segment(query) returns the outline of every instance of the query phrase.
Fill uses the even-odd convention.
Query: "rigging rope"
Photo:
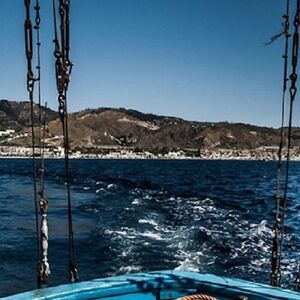
[[[26,17],[24,25],[25,31],[25,51],[27,62],[27,81],[26,79],[27,86],[27,90],[29,94],[30,105],[31,117],[31,124],[32,146],[32,165],[33,187],[35,215],[36,240],[37,244],[37,252],[38,266],[40,262],[40,242],[38,212],[37,189],[36,163],[35,158],[35,144],[34,121],[34,104],[33,100],[34,94],[34,86],[36,79],[33,74],[32,66],[33,50],[33,42],[32,25],[30,13],[31,1],[29,0],[24,1],[26,12]],[[39,277],[39,270],[37,275]]]
[[[175,300],[217,300],[217,298],[215,298],[215,297],[203,294],[198,294],[196,295],[191,295],[178,298]]]
[[[281,249],[279,241],[281,233],[280,228],[282,211],[281,210],[282,199],[281,194],[281,187],[282,165],[282,155],[284,132],[285,101],[287,88],[288,74],[288,59],[289,39],[290,35],[289,30],[289,11],[290,1],[288,0],[286,2],[286,11],[283,17],[285,21],[283,31],[285,38],[285,43],[283,59],[284,59],[283,76],[282,98],[281,113],[280,143],[279,145],[278,156],[277,180],[276,185],[276,213],[274,229],[274,234],[272,250],[272,256],[271,265],[272,263],[270,278],[270,284],[274,286],[280,286],[281,278],[280,261],[281,253]],[[285,207],[285,204],[282,206]]]
[[[41,55],[40,50],[41,46],[40,37],[40,24],[41,20],[40,15],[40,4],[39,0],[36,0],[36,4],[34,8],[36,12],[35,23],[34,29],[36,30],[36,36],[37,58],[37,64],[36,68],[38,73],[37,81],[38,85],[38,93],[39,115],[39,138],[40,160],[40,179],[39,204],[41,216],[40,233],[40,240],[41,256],[39,260],[38,277],[38,285],[42,286],[48,283],[48,279],[50,274],[50,267],[48,261],[48,230],[47,217],[48,201],[45,197],[45,174],[44,155],[46,116],[46,109],[44,112],[44,121],[42,125],[42,109],[41,86]]]
[[[70,42],[70,20],[69,16],[70,2],[69,0],[59,0],[60,30],[60,34],[58,34],[57,25],[55,0],[53,0],[54,36],[54,44],[55,46],[54,55],[56,59],[55,67],[56,75],[56,81],[58,94],[59,112],[63,130],[65,165],[65,173],[67,188],[68,216],[69,247],[69,278],[70,282],[78,281],[78,270],[76,265],[75,254],[74,237],[72,219],[72,206],[70,188],[69,154],[68,120],[67,105],[67,92],[71,73],[73,64],[71,62],[69,58]]]

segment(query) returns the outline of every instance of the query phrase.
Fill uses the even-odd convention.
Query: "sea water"
[[[274,216],[274,198],[275,197],[277,162],[247,161],[158,160],[71,160],[71,185],[76,253],[76,258],[81,280],[85,280],[128,273],[168,269],[187,270],[241,278],[248,280],[267,283],[269,279]],[[36,288],[37,247],[34,210],[31,159],[0,159],[0,296],[7,295]],[[49,234],[49,261],[51,269],[50,286],[68,282],[68,233],[66,191],[63,160],[46,160],[46,195],[49,202],[48,214]],[[284,285],[291,286],[300,260],[300,242],[299,238],[300,222],[300,163],[294,161],[291,166],[289,201],[286,223],[286,231],[282,261]]]

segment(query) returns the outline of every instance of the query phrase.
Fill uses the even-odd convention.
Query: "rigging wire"
[[[284,225],[288,199],[287,194],[288,190],[290,159],[291,140],[292,126],[293,110],[293,106],[297,92],[297,85],[296,87],[297,79],[297,68],[298,60],[299,38],[299,32],[300,10],[300,0],[297,0],[297,4],[296,11],[293,24],[294,26],[293,42],[292,47],[292,72],[290,76],[290,86],[289,90],[290,96],[290,108],[289,115],[288,136],[287,155],[286,164],[285,183],[284,190],[284,194],[283,198],[284,198],[282,218],[282,233],[280,243],[281,250],[282,249],[284,233],[285,228]],[[281,263],[281,257],[279,257],[279,267]],[[296,278],[296,287],[299,286]]]
[[[40,14],[40,4],[39,0],[36,0],[36,4],[34,8],[36,12],[35,23],[34,29],[36,30],[37,63],[36,69],[38,74],[37,78],[38,90],[38,96],[39,116],[38,120],[39,136],[40,164],[40,181],[39,200],[39,204],[41,216],[40,233],[40,243],[41,255],[39,259],[38,276],[38,286],[45,286],[48,282],[49,277],[50,273],[50,268],[48,260],[48,226],[47,219],[48,201],[45,197],[45,174],[44,151],[45,146],[46,107],[44,113],[44,119],[42,125],[42,107],[41,84],[41,52],[40,29],[40,25],[41,21]]]
[[[41,188],[40,195],[43,199],[44,196],[45,184],[45,145],[46,133],[47,115],[47,108],[48,110],[47,102],[45,102],[45,106],[43,119],[42,130],[41,147],[41,178]]]
[[[69,16],[70,2],[69,0],[59,0],[60,30],[58,34],[55,0],[52,1],[53,7],[54,39],[55,50],[54,51],[54,55],[56,59],[55,66],[57,89],[58,93],[59,113],[62,125],[63,134],[65,174],[67,189],[68,215],[69,252],[69,281],[72,282],[79,280],[78,270],[76,265],[75,252],[73,227],[72,216],[72,206],[70,186],[69,155],[70,146],[69,146],[68,123],[67,96],[67,92],[71,73],[73,65],[69,58],[70,42],[70,20]]]
[[[41,97],[41,52],[40,31],[40,25],[41,21],[40,14],[40,5],[39,0],[36,0],[36,4],[34,8],[36,12],[34,29],[36,30],[36,38],[37,58],[37,65],[36,67],[37,71],[37,75],[38,95],[39,115],[38,117],[39,137],[39,142],[40,158],[41,156],[41,135],[42,113],[41,108],[42,104]]]
[[[289,30],[289,13],[290,1],[288,0],[286,2],[286,11],[283,17],[285,21],[283,25],[284,27],[281,35],[284,34],[285,40],[284,53],[283,57],[284,61],[283,72],[282,100],[281,109],[281,119],[280,136],[280,140],[278,152],[278,166],[277,170],[276,193],[276,212],[274,230],[274,234],[272,250],[271,268],[272,270],[270,276],[270,284],[274,286],[280,286],[281,278],[280,262],[281,253],[281,249],[279,241],[281,232],[280,233],[281,213],[281,204],[282,200],[281,193],[282,162],[282,154],[284,134],[285,105],[286,95],[288,76],[288,61],[289,39],[290,35]],[[273,42],[274,40],[274,36],[271,40]]]
[[[295,30],[294,36],[293,41],[294,39],[293,50],[293,59],[292,63],[293,67],[293,72],[291,75],[292,84],[290,89],[291,97],[295,98],[295,97],[297,90],[296,84],[297,78],[297,74],[296,72],[298,59],[299,41],[299,34],[300,14],[300,0],[297,0],[297,10],[294,22]],[[298,273],[296,277],[295,284],[295,288],[296,290],[300,290],[300,264],[298,268]]]
[[[36,79],[33,74],[32,66],[33,52],[33,42],[32,25],[30,13],[31,4],[31,0],[25,0],[24,3],[25,4],[26,16],[24,25],[25,33],[25,51],[27,62],[27,80],[26,78],[27,89],[29,96],[30,103],[31,121],[32,148],[32,166],[33,188],[34,199],[35,219],[36,240],[37,244],[37,254],[38,266],[40,262],[40,244],[39,224],[38,211],[37,188],[36,161],[35,158],[35,143],[34,120],[34,100],[33,102],[34,94],[34,86]],[[39,268],[37,276],[39,276]]]
[[[298,60],[299,38],[299,32],[300,10],[300,0],[297,0],[296,10],[293,23],[294,27],[293,39],[292,46],[292,55],[291,60],[292,70],[289,78],[290,80],[289,95],[290,93],[290,103],[288,124],[287,143],[286,167],[285,170],[284,187],[282,200],[280,196],[282,213],[281,220],[279,220],[281,223],[281,234],[278,249],[279,247],[278,263],[278,270],[280,273],[281,265],[281,260],[285,229],[285,222],[287,206],[288,202],[289,174],[290,163],[291,141],[292,130],[293,112],[293,107],[297,92],[297,70]],[[296,287],[300,285],[297,277],[296,282]]]

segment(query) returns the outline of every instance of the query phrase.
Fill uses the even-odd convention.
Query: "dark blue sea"
[[[248,161],[156,160],[71,160],[73,212],[76,252],[76,256],[81,280],[127,273],[166,269],[189,270],[241,278],[253,281],[267,283],[269,279],[272,238],[272,228],[274,224],[274,197],[277,162]],[[3,296],[36,288],[36,266],[37,262],[34,208],[30,159],[0,159],[0,296]],[[51,286],[68,282],[67,206],[63,164],[63,160],[46,160],[46,194],[49,201],[49,260],[51,267]],[[300,242],[299,238],[300,222],[300,163],[294,162],[291,167],[290,189],[283,257],[283,281],[286,286],[292,285],[300,258]]]

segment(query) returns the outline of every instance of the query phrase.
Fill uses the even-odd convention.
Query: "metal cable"
[[[36,31],[37,62],[36,68],[38,75],[37,82],[38,80],[38,93],[39,115],[38,121],[39,135],[40,162],[40,168],[39,166],[40,176],[39,206],[40,208],[41,217],[40,226],[40,247],[41,253],[39,261],[38,274],[38,284],[40,288],[47,285],[50,273],[50,266],[48,260],[48,226],[47,219],[48,201],[45,197],[45,187],[44,154],[45,132],[45,125],[46,116],[44,116],[44,124],[42,124],[42,107],[41,84],[41,53],[40,30],[40,25],[41,21],[40,14],[40,4],[39,0],[36,0],[36,4],[34,8],[36,12],[35,24],[34,28]],[[41,128],[44,127],[44,130]],[[46,114],[46,110],[44,113]]]
[[[279,246],[281,250],[279,254],[278,261],[278,267],[280,271],[281,265],[281,254],[283,246],[284,237],[285,229],[285,222],[286,214],[288,199],[288,191],[289,175],[290,161],[291,139],[292,128],[293,112],[293,106],[295,99],[297,91],[297,85],[296,87],[297,79],[297,69],[298,59],[299,37],[299,29],[300,7],[300,0],[297,0],[297,4],[296,11],[293,24],[294,26],[293,40],[292,49],[292,71],[290,77],[290,89],[289,87],[290,99],[289,120],[288,124],[287,147],[286,167],[285,172],[284,188],[283,201],[281,227],[281,233],[280,244]]]
[[[41,147],[41,151],[42,151],[41,155],[42,159],[41,164],[42,173],[41,184],[41,197],[44,197],[45,183],[45,145],[46,133],[47,115],[47,111],[48,105],[47,107],[47,102],[45,102],[44,117],[42,126],[43,128],[42,140]]]
[[[36,169],[35,152],[35,144],[34,121],[34,104],[33,99],[34,95],[34,88],[35,80],[32,69],[33,46],[32,24],[30,15],[31,1],[29,0],[25,0],[26,16],[24,27],[25,29],[25,51],[27,62],[27,90],[29,94],[30,105],[31,119],[31,124],[32,146],[32,165],[33,187],[34,200],[35,218],[36,239],[37,245],[37,259],[39,265],[40,257],[40,248],[39,241],[40,243],[39,226],[38,210],[37,189]]]
[[[68,217],[69,250],[69,278],[70,282],[77,281],[79,277],[75,259],[75,252],[74,239],[72,215],[72,206],[70,186],[69,154],[69,144],[68,121],[67,98],[67,93],[72,67],[69,57],[69,53],[70,47],[69,42],[70,22],[69,15],[70,1],[66,0],[59,0],[60,30],[60,41],[59,38],[57,29],[56,10],[55,1],[53,0],[54,33],[55,37],[54,38],[55,49],[54,53],[56,60],[55,64],[56,80],[58,95],[59,109],[59,113],[62,124],[64,144],[65,168],[65,175],[67,187]]]
[[[40,158],[41,156],[41,107],[41,57],[40,53],[41,49],[40,34],[40,24],[41,20],[40,15],[40,5],[39,0],[36,0],[36,4],[34,8],[36,12],[35,23],[34,28],[36,31],[36,38],[37,58],[37,67],[36,65],[37,73],[38,95],[39,112],[39,116],[38,120],[39,120],[38,124],[39,130],[39,140]]]
[[[282,102],[281,109],[281,119],[280,136],[280,140],[278,152],[278,166],[277,170],[276,193],[276,212],[274,230],[274,234],[272,250],[272,254],[271,265],[272,263],[270,278],[270,284],[274,286],[280,286],[281,276],[281,271],[279,267],[279,259],[281,251],[279,240],[280,231],[281,215],[281,187],[282,165],[282,155],[284,132],[285,106],[285,102],[287,86],[288,76],[288,59],[289,39],[290,35],[289,30],[289,11],[290,1],[288,0],[286,2],[286,11],[283,17],[285,19],[283,33],[284,31],[285,40],[284,53],[283,57],[284,61],[283,72]]]

